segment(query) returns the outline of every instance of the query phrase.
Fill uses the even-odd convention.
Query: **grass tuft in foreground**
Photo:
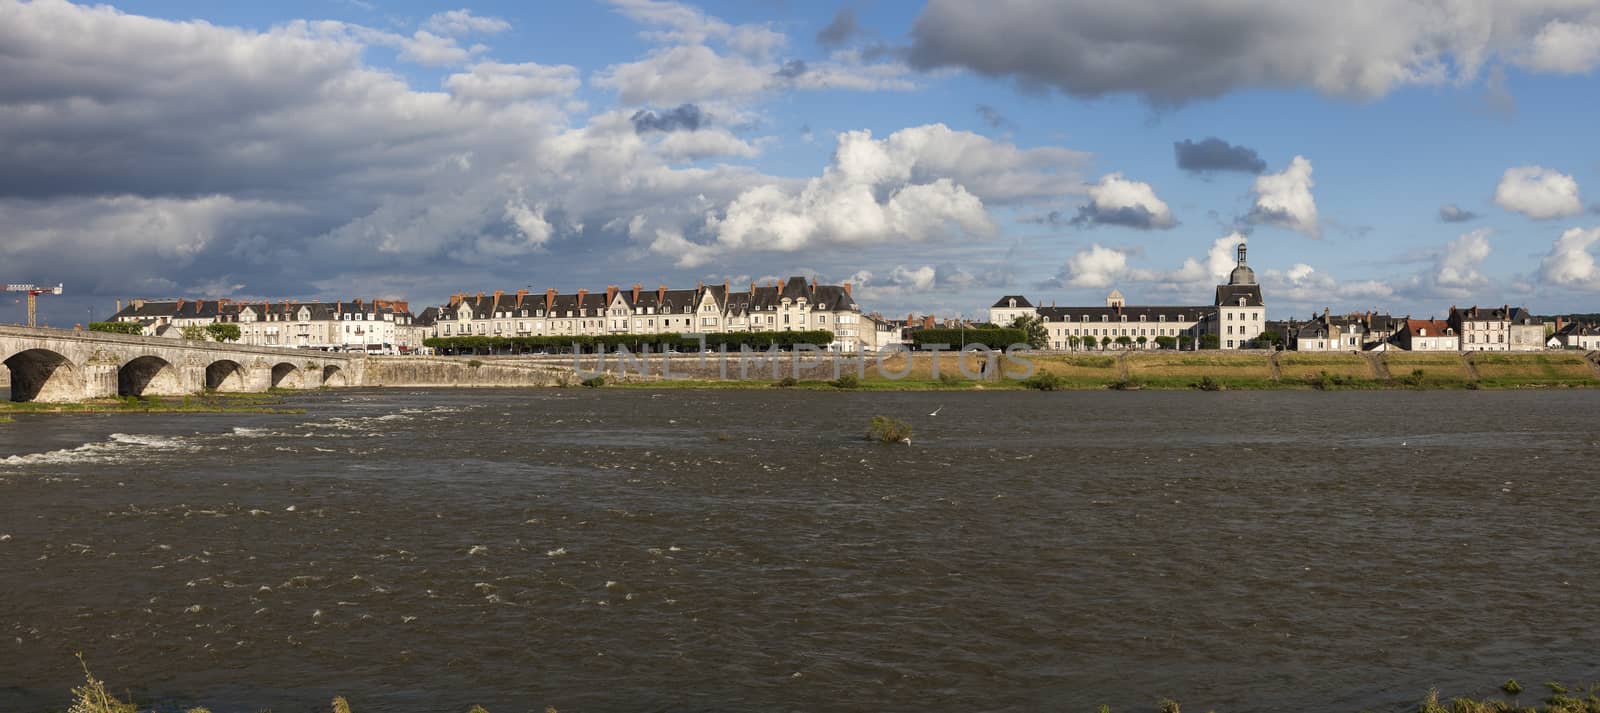
[[[910,443],[913,430],[909,424],[898,419],[880,415],[873,417],[869,425],[867,434],[868,438],[885,444]]]

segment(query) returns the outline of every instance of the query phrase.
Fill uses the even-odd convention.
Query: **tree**
[[[205,340],[207,335],[205,327],[198,325],[190,325],[179,328],[183,339],[201,341]]]
[[[1134,342],[1129,336],[1123,335],[1117,337],[1115,340],[1119,347],[1125,350]]]
[[[1080,338],[1077,336],[1068,336],[1066,340],[1070,350],[1076,351],[1080,342]]]
[[[241,329],[237,324],[231,323],[213,323],[205,327],[205,332],[212,340],[222,342],[236,342],[240,340],[242,336]]]
[[[1176,347],[1179,341],[1178,337],[1168,336],[1159,336],[1154,339],[1158,347],[1164,349],[1172,349]]]
[[[1109,336],[1103,336],[1100,341],[1100,345],[1102,350],[1107,349],[1113,343],[1113,339]]]
[[[1281,348],[1283,345],[1283,337],[1281,333],[1275,330],[1265,330],[1257,337],[1257,341],[1273,348]]]
[[[1143,349],[1148,345],[1149,339],[1145,336],[1141,335],[1135,339],[1141,349]]]
[[[1218,349],[1220,346],[1220,338],[1214,334],[1206,334],[1201,336],[1201,349]]]
[[[1192,336],[1188,334],[1181,334],[1177,337],[1179,348],[1187,349],[1192,345],[1194,340]]]
[[[135,322],[91,322],[88,326],[90,331],[135,335],[139,335],[143,334],[143,326]]]
[[[1013,320],[1011,328],[1023,330],[1026,343],[1031,347],[1037,349],[1047,348],[1049,343],[1049,333],[1041,318],[1036,315],[1019,315]]]

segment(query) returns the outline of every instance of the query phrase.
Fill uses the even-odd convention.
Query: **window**
[[[1232,348],[1236,345],[1235,344],[1234,340],[1231,339],[1226,342],[1227,347]]]

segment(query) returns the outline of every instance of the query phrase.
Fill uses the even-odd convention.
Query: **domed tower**
[[[1252,269],[1246,263],[1246,246],[1242,241],[1237,247],[1237,264],[1230,274],[1228,284],[1216,286],[1215,310],[1205,331],[1218,337],[1218,347],[1224,349],[1250,348],[1257,346],[1254,342],[1264,329],[1265,311],[1261,288]]]
[[[1247,245],[1241,241],[1237,247],[1237,265],[1230,274],[1229,285],[1257,285],[1253,269],[1246,264]]]

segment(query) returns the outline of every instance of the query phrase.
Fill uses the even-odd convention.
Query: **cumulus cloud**
[[[1230,171],[1258,174],[1263,173],[1267,167],[1255,150],[1241,145],[1234,145],[1215,137],[1209,137],[1199,142],[1185,140],[1173,143],[1178,167],[1183,170],[1198,173]]]
[[[1482,287],[1488,281],[1481,271],[1482,264],[1492,250],[1488,238],[1492,230],[1483,228],[1463,234],[1448,244],[1438,259],[1433,284],[1445,290],[1456,290],[1463,294],[1474,288]]]
[[[1088,248],[1076,252],[1067,262],[1065,284],[1072,287],[1103,288],[1111,286],[1128,272],[1127,255],[1122,251],[1095,243]]]
[[[1468,83],[1475,80],[1486,65],[1512,63],[1534,71],[1583,72],[1600,64],[1596,33],[1600,25],[1600,8],[1585,2],[1484,3],[1378,0],[1352,5],[1336,3],[1244,3],[1215,0],[1136,0],[1111,4],[1092,0],[1016,0],[1000,4],[947,0],[931,0],[913,24],[910,62],[918,68],[962,67],[985,75],[1013,78],[1024,86],[1049,87],[1083,98],[1128,92],[1164,106],[1215,97],[1237,90],[1310,88],[1333,97],[1367,101],[1404,86]]]
[[[809,63],[802,60],[776,61],[772,55],[787,44],[787,37],[765,25],[749,24],[733,25],[685,4],[655,0],[613,0],[613,5],[626,16],[649,27],[642,35],[660,45],[641,60],[611,65],[595,77],[594,85],[616,91],[622,103],[668,105],[713,100],[736,101],[778,89],[904,90],[916,86],[904,77],[908,70],[899,63],[861,61],[859,53],[837,52],[833,61]]]
[[[1153,188],[1147,183],[1124,179],[1120,173],[1107,174],[1088,189],[1089,203],[1081,207],[1073,223],[1080,226],[1099,225],[1117,225],[1145,230],[1170,228],[1177,225],[1167,204],[1156,196]]]
[[[1275,225],[1303,233],[1314,238],[1320,237],[1317,208],[1311,190],[1314,185],[1311,162],[1303,157],[1295,156],[1288,167],[1282,172],[1260,176],[1255,180],[1252,190],[1255,197],[1249,220],[1254,223]]]
[[[444,79],[444,86],[452,95],[463,99],[487,101],[513,101],[568,96],[577,90],[581,84],[576,67],[566,65],[552,66],[533,63],[516,63],[480,62],[469,67],[467,72],[453,74]]]
[[[1541,261],[1539,276],[1545,281],[1563,287],[1587,291],[1600,291],[1600,267],[1597,263],[1594,248],[1600,241],[1600,227],[1586,229],[1574,228],[1567,230],[1554,242],[1550,251]]]
[[[1453,203],[1440,205],[1438,212],[1439,219],[1443,222],[1450,223],[1468,222],[1476,219],[1480,216],[1469,210],[1463,209]]]
[[[474,34],[491,34],[505,31],[511,28],[510,23],[500,18],[477,16],[466,8],[433,14],[423,24],[423,29],[440,35],[453,36],[462,36]]]
[[[1494,202],[1502,208],[1539,220],[1573,216],[1583,212],[1583,205],[1576,180],[1571,176],[1535,165],[1507,168],[1496,188]]]
[[[1396,290],[1381,281],[1371,280],[1342,281],[1332,275],[1318,270],[1306,263],[1297,263],[1286,270],[1269,269],[1262,274],[1263,292],[1270,295],[1275,304],[1313,308],[1360,300],[1378,301],[1393,297]]]

